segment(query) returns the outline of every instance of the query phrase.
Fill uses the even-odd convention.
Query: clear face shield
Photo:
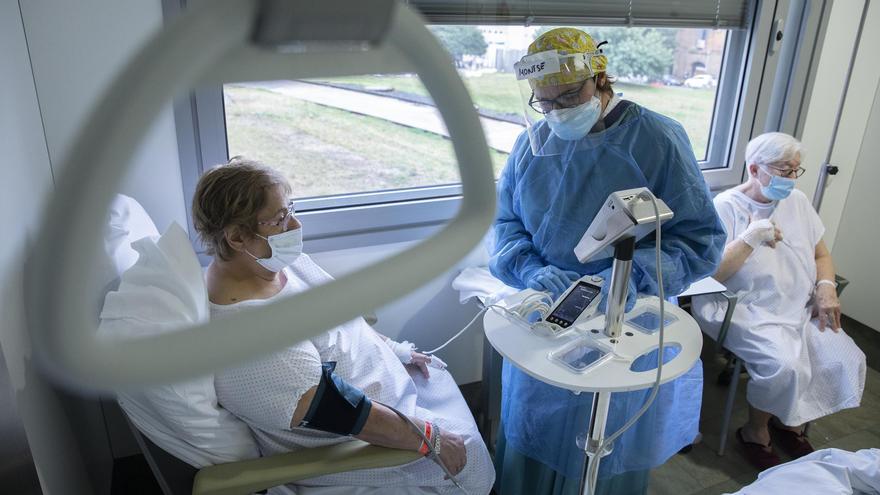
[[[604,56],[600,51],[570,54],[560,50],[548,50],[523,57],[514,67],[523,105],[524,115],[533,155],[543,156],[564,154],[582,145],[590,145],[582,142],[602,113],[601,103],[596,94],[592,57]]]

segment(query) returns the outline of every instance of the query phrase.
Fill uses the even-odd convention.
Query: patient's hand
[[[841,328],[841,310],[835,287],[827,284],[822,284],[817,286],[815,296],[815,308],[818,318],[818,326],[820,331],[824,331],[827,326],[837,333]]]
[[[441,432],[440,459],[445,466],[454,476],[460,473],[466,465],[467,459],[465,446],[462,437],[454,433],[443,430]]]
[[[753,249],[757,249],[760,245],[766,245],[774,249],[777,243],[783,239],[782,231],[777,227],[775,223],[768,219],[763,219],[751,222],[740,236],[741,239]]]
[[[418,368],[425,378],[429,378],[430,374],[428,370],[428,363],[432,362],[432,357],[418,352],[413,351],[411,356],[411,360],[408,364],[409,366],[413,366]]]

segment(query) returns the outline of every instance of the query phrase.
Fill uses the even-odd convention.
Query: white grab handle
[[[28,265],[29,277],[26,289],[29,323],[35,350],[44,368],[56,379],[81,390],[108,391],[186,379],[249,360],[316,335],[403,296],[441,274],[468,253],[482,237],[494,215],[494,177],[485,138],[471,100],[448,55],[416,15],[403,5],[394,4],[385,41],[364,51],[334,49],[316,54],[272,52],[249,42],[261,3],[257,0],[214,0],[197,3],[158,34],[131,60],[98,103],[78,135],[63,168]],[[301,73],[315,76],[382,72],[387,67],[393,72],[409,68],[418,74],[432,96],[448,128],[457,158],[463,193],[461,211],[440,232],[411,249],[338,280],[277,303],[189,329],[137,340],[109,340],[97,337],[94,314],[95,295],[84,289],[92,286],[106,210],[123,177],[134,150],[161,109],[176,94],[199,84],[225,82],[214,77],[236,75],[242,80]],[[260,54],[242,65],[242,73],[235,73],[235,61],[248,54]],[[324,63],[339,59],[352,66]]]

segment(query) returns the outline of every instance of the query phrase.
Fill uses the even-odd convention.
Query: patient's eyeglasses
[[[792,178],[796,179],[802,176],[806,172],[805,168],[799,166],[795,168],[782,167],[769,165],[764,165],[769,169],[771,169],[777,172],[779,176],[786,178]]]
[[[283,230],[287,228],[291,221],[294,217],[296,212],[295,207],[295,203],[293,200],[289,200],[285,209],[279,213],[280,217],[276,220],[264,221],[258,221],[256,224],[268,226],[278,229],[279,228]]]

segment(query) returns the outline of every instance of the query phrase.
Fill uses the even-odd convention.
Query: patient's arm
[[[826,280],[835,281],[835,270],[831,254],[823,240],[820,240],[815,249],[815,259],[817,270],[817,280]]]
[[[716,280],[723,282],[740,270],[752,252],[760,246],[768,246],[773,249],[778,242],[783,240],[782,232],[774,222],[766,219],[751,221],[743,233],[726,245],[722,256],[722,260],[714,276]]]
[[[371,410],[362,431],[355,438],[380,446],[405,450],[418,451],[422,441],[420,435],[414,432],[409,424],[389,408],[373,400]],[[463,440],[459,435],[443,430],[441,436],[440,458],[453,475],[461,471],[466,463],[466,453]],[[317,390],[317,385],[308,390],[300,399],[295,410],[290,424],[291,428],[297,427],[306,415]],[[424,431],[424,421],[414,417],[409,417],[420,430]]]
[[[387,447],[408,450],[418,450],[421,444],[421,437],[412,430],[411,426],[390,409],[382,404],[374,401],[366,422],[361,432],[355,437],[366,442]],[[307,414],[318,387],[316,386],[308,390],[302,397],[298,403],[290,424],[291,428],[298,427]],[[411,418],[420,430],[424,431],[424,422],[417,418]]]
[[[721,262],[714,276],[715,279],[722,283],[740,270],[753,251],[752,247],[741,239],[736,239],[726,245],[723,253]]]
[[[819,320],[818,327],[823,332],[827,326],[837,333],[841,327],[841,308],[835,285],[822,283],[815,286],[814,311],[814,316],[818,316]],[[815,260],[817,271],[817,282],[822,280],[835,281],[835,271],[832,258],[824,240],[820,240],[816,247],[815,254]]]
[[[299,400],[290,423],[291,429],[298,426],[302,422],[306,415],[317,390],[318,386],[316,385],[306,391]]]

